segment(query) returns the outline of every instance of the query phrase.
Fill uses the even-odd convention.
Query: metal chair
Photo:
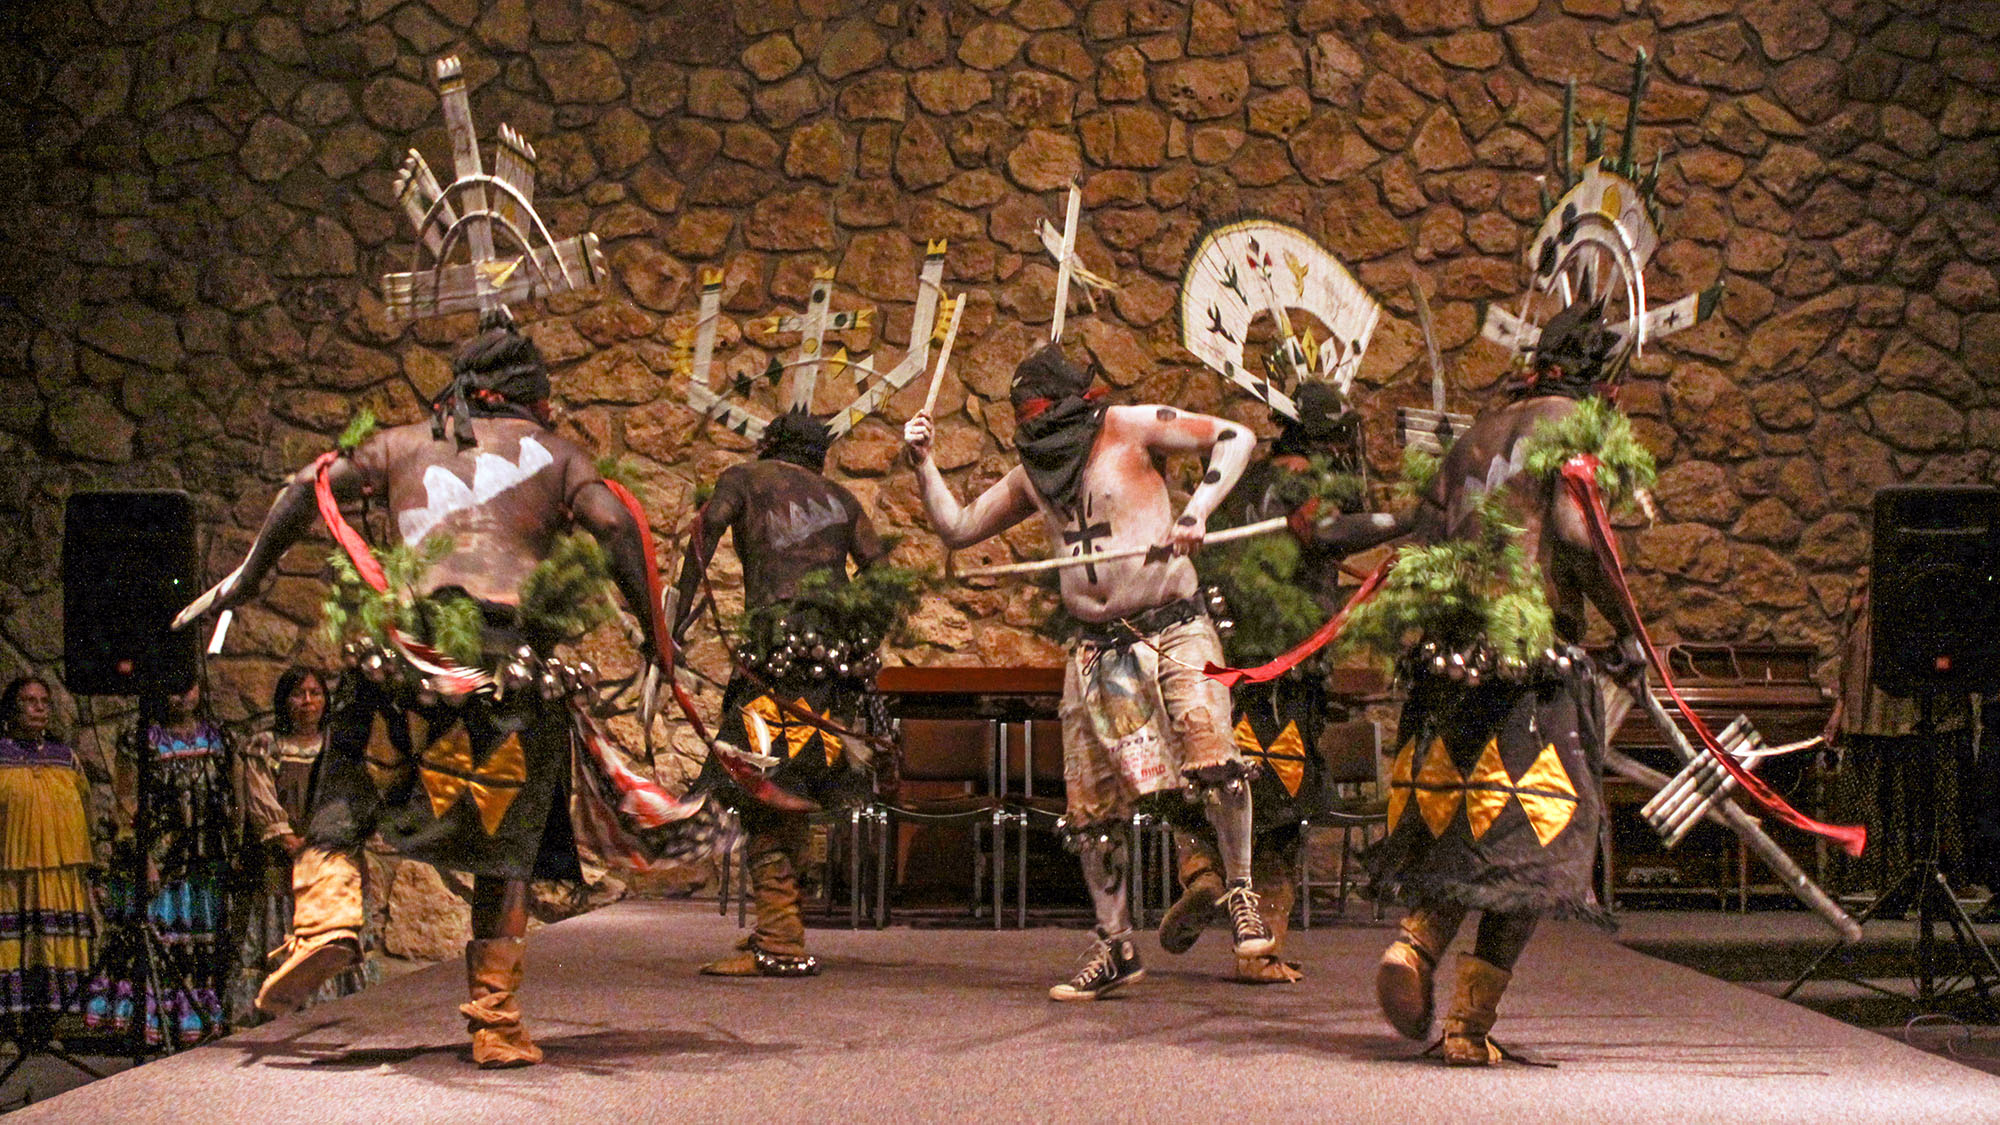
[[[909,718],[897,720],[900,787],[893,805],[883,805],[884,878],[890,870],[901,871],[906,853],[902,829],[906,826],[963,825],[971,842],[971,900],[968,911],[976,918],[985,912],[988,882],[992,885],[991,905],[997,929],[1003,906],[1000,875],[1004,873],[1004,832],[1010,821],[1001,800],[1005,782],[1001,765],[1005,751],[1005,724],[988,720]],[[912,791],[912,783],[921,788],[946,790],[940,793],[920,794]],[[988,855],[992,856],[993,879],[988,878]],[[886,893],[881,908],[886,922]]]
[[[1381,751],[1380,723],[1366,719],[1331,724],[1316,744],[1337,799],[1333,808],[1302,822],[1302,838],[1317,826],[1341,831],[1341,851],[1335,880],[1337,913],[1343,915],[1351,884],[1349,866],[1353,853],[1353,834],[1360,830],[1365,844],[1369,827],[1386,824],[1387,799],[1363,794],[1361,787],[1379,782],[1378,763]],[[1314,916],[1313,890],[1327,884],[1314,881],[1308,848],[1302,846],[1299,862],[1301,929],[1311,929]]]

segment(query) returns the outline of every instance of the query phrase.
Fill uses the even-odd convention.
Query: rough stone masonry
[[[1082,257],[1122,288],[1071,332],[1123,392],[1262,422],[1175,346],[1174,281],[1190,239],[1207,218],[1257,208],[1321,236],[1389,306],[1361,377],[1383,470],[1391,469],[1393,405],[1427,403],[1428,375],[1405,284],[1413,268],[1429,288],[1458,410],[1476,405],[1502,375],[1502,355],[1474,339],[1479,301],[1513,297],[1567,78],[1578,79],[1581,108],[1620,127],[1634,52],[1658,60],[1639,126],[1641,152],[1669,154],[1660,192],[1671,214],[1651,287],[1671,296],[1726,278],[1722,316],[1649,352],[1622,399],[1663,464],[1658,525],[1634,533],[1638,591],[1666,638],[1814,643],[1827,656],[1865,548],[1871,490],[1890,481],[1990,481],[2000,443],[2000,6],[1919,0],[174,0],[36,0],[0,15],[0,225],[10,250],[0,277],[0,628],[0,670],[52,666],[60,651],[59,541],[63,497],[77,489],[168,485],[198,498],[212,575],[240,554],[282,475],[327,448],[358,406],[400,423],[442,384],[469,319],[391,328],[375,291],[381,273],[408,268],[409,240],[389,187],[403,150],[449,151],[426,63],[444,52],[463,56],[481,130],[510,122],[540,150],[539,204],[558,235],[596,231],[616,274],[608,290],[529,313],[573,435],[637,466],[663,537],[686,518],[694,490],[746,447],[683,407],[673,345],[692,320],[698,269],[724,269],[727,369],[755,373],[790,341],[759,335],[751,318],[803,300],[816,268],[837,268],[841,303],[882,305],[881,334],[842,342],[899,355],[924,239],[950,238],[946,284],[971,296],[939,409],[938,458],[963,492],[1011,464],[1006,374],[1050,320],[1053,270],[1034,233],[1072,177],[1083,184]],[[285,661],[328,655],[313,639],[325,552],[308,546],[239,621],[213,672],[224,717],[257,713]],[[899,655],[923,664],[1051,661],[1019,591],[949,586],[929,599]],[[937,569],[943,558],[920,518],[895,431],[924,394],[921,380],[838,448],[832,468],[901,542],[896,562]],[[1043,550],[1032,529],[986,547],[969,565]]]

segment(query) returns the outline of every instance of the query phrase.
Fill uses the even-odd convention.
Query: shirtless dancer
[[[796,597],[806,576],[822,571],[829,586],[846,586],[848,560],[865,569],[887,554],[858,500],[845,488],[821,475],[831,436],[825,423],[794,409],[767,423],[756,460],[724,470],[700,514],[679,575],[677,637],[690,623],[700,583],[724,532],[730,532],[742,570],[746,611],[778,606]],[[869,791],[867,772],[849,762],[837,740],[775,706],[773,694],[849,722],[866,683],[864,658],[881,638],[852,636],[818,638],[844,658],[820,663],[822,675],[812,676],[808,663],[762,663],[760,681],[738,672],[725,689],[719,739],[746,748],[746,712],[766,721],[781,760],[769,777],[780,790],[823,806],[860,802]],[[750,887],[758,922],[737,955],[703,965],[701,972],[712,975],[797,977],[816,974],[818,963],[806,953],[797,882],[809,832],[806,812],[773,808],[744,795],[735,799],[745,831]],[[727,775],[711,756],[696,787],[727,788]]]
[[[1541,424],[1573,414],[1580,400],[1605,391],[1603,367],[1614,341],[1598,320],[1602,311],[1575,305],[1549,319],[1527,377],[1511,388],[1512,401],[1483,414],[1451,445],[1417,509],[1402,518],[1367,513],[1333,516],[1317,525],[1317,541],[1327,550],[1346,555],[1407,532],[1420,544],[1466,539],[1483,532],[1475,503],[1488,489],[1502,489],[1509,518],[1523,529],[1518,542],[1552,612],[1557,649],[1513,677],[1452,675],[1454,665],[1478,664],[1484,637],[1426,635],[1425,648],[1404,658],[1410,693],[1400,721],[1391,785],[1408,795],[1402,804],[1392,799],[1388,835],[1363,858],[1377,892],[1411,908],[1378,968],[1378,999],[1390,1024],[1409,1038],[1426,1039],[1432,1023],[1434,969],[1470,910],[1482,911],[1474,951],[1459,958],[1458,987],[1444,1025],[1443,1058],[1449,1065],[1492,1065],[1503,1056],[1487,1037],[1514,966],[1542,916],[1602,918],[1590,880],[1603,810],[1600,780],[1605,731],[1594,665],[1581,648],[1588,605],[1595,605],[1619,635],[1617,667],[1603,670],[1622,679],[1644,674],[1638,644],[1591,546],[1583,511],[1556,479],[1522,471],[1522,447]],[[1474,828],[1469,787],[1504,793],[1501,809]],[[1451,809],[1440,830],[1430,819],[1436,809]],[[1493,754],[1505,778],[1487,767]]]
[[[1245,766],[1231,738],[1229,692],[1201,673],[1205,663],[1222,661],[1220,642],[1197,594],[1198,580],[1188,555],[1202,543],[1208,518],[1250,461],[1254,439],[1248,431],[1221,419],[1157,405],[1099,406],[1084,373],[1053,343],[1025,360],[1014,373],[1011,395],[1022,462],[968,506],[961,506],[932,459],[933,422],[920,412],[905,428],[926,513],[948,548],[974,545],[1040,513],[1051,541],[1075,556],[1131,546],[1158,548],[1147,555],[1062,569],[1061,594],[1066,610],[1084,624],[1067,661],[1061,707],[1069,842],[1080,856],[1096,914],[1095,944],[1080,971],[1049,991],[1055,1000],[1093,1000],[1144,975],[1134,943],[1127,893],[1126,825],[1135,799],[1150,793],[1191,787],[1220,840],[1228,884],[1225,898],[1239,955],[1259,956],[1271,950],[1271,936],[1251,887],[1251,807]],[[1160,466],[1165,456],[1208,453],[1209,469],[1177,517]]]
[[[401,855],[473,873],[472,933],[466,957],[471,1002],[462,1006],[480,1067],[531,1066],[543,1057],[522,1023],[515,995],[520,986],[530,879],[581,880],[567,810],[571,731],[564,703],[532,688],[443,699],[396,658],[374,655],[341,679],[313,784],[303,849],[295,859],[293,935],[255,1003],[273,1015],[296,1009],[325,981],[358,961],[363,917],[358,849],[376,831]],[[470,600],[482,617],[482,668],[549,653],[555,638],[520,612],[523,583],[565,532],[581,528],[605,547],[612,576],[656,652],[637,523],[600,478],[588,453],[548,428],[549,378],[535,345],[505,322],[483,330],[455,360],[455,383],[440,397],[437,421],[383,429],[328,468],[333,497],[346,504],[372,498],[386,506],[398,541],[411,547],[447,535],[452,549],[418,578],[418,597]],[[314,466],[298,472],[278,496],[241,568],[221,587],[217,609],[248,602],[282,554],[309,530],[316,515]]]

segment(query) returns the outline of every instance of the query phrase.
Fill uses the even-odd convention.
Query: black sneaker
[[[1081,967],[1071,979],[1050,989],[1050,999],[1058,1001],[1086,1001],[1095,1000],[1124,985],[1142,979],[1145,974],[1129,930],[1125,935],[1110,939],[1100,933]]]
[[[1231,887],[1224,897],[1221,905],[1229,912],[1234,938],[1234,952],[1240,957],[1255,957],[1272,952],[1276,945],[1270,928],[1261,914],[1259,898],[1246,883]]]

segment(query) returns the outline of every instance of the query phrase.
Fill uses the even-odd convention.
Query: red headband
[[[1022,400],[1015,405],[1016,424],[1029,421],[1045,411],[1058,400],[1038,396]],[[1087,402],[1093,402],[1107,394],[1109,389],[1102,386],[1088,388],[1081,396]]]

